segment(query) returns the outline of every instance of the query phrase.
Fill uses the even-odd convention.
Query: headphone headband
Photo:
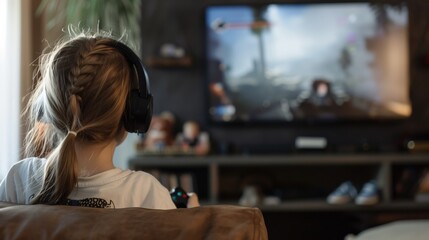
[[[129,63],[132,68],[136,70],[137,76],[136,74],[138,81],[138,87],[137,89],[139,90],[140,94],[145,94],[140,96],[145,97],[149,97],[147,96],[151,94],[150,93],[149,79],[145,69],[141,60],[135,53],[133,50],[123,43],[119,41],[113,40],[113,43],[109,45],[111,46],[118,50],[126,59]]]

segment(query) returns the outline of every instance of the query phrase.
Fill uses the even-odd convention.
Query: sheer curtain
[[[0,181],[5,176],[9,168],[19,159],[20,153],[20,113],[21,61],[21,0],[0,0]]]

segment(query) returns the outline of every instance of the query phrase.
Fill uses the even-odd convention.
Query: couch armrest
[[[36,205],[15,205],[0,203],[0,239],[113,239],[235,239],[268,239],[263,216],[259,209],[235,206],[217,205],[185,209],[161,210],[138,208],[112,209],[101,209],[81,207]]]

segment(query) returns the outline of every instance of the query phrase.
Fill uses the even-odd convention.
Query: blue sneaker
[[[373,205],[379,203],[379,189],[377,184],[375,180],[371,180],[365,184],[355,200],[355,203],[359,205]]]
[[[327,202],[330,204],[344,204],[349,203],[356,197],[357,193],[357,191],[353,184],[349,181],[346,181],[341,184],[338,188],[327,197]]]

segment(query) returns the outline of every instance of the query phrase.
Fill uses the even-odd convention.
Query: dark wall
[[[219,3],[219,1],[169,0],[145,0],[143,4],[142,30],[143,38],[142,46],[143,58],[147,58],[156,54],[159,47],[162,43],[169,42],[185,47],[193,57],[195,64],[190,68],[148,68],[152,90],[155,97],[155,114],[167,110],[173,112],[176,116],[179,124],[187,120],[196,120],[202,124],[203,128],[209,132],[213,141],[218,146],[214,148],[241,152],[275,152],[287,150],[294,151],[292,147],[297,136],[321,136],[326,137],[330,145],[329,150],[342,151],[375,150],[386,151],[397,151],[405,138],[423,134],[429,137],[429,66],[422,63],[423,56],[429,52],[429,2],[422,0],[409,0],[410,22],[410,88],[413,113],[409,120],[397,122],[360,122],[316,125],[318,124],[295,124],[266,126],[240,126],[228,127],[214,126],[207,123],[205,117],[205,92],[203,38],[203,9],[206,4]],[[254,2],[267,2],[265,1],[238,0],[233,3]],[[390,0],[379,0],[385,2]]]

